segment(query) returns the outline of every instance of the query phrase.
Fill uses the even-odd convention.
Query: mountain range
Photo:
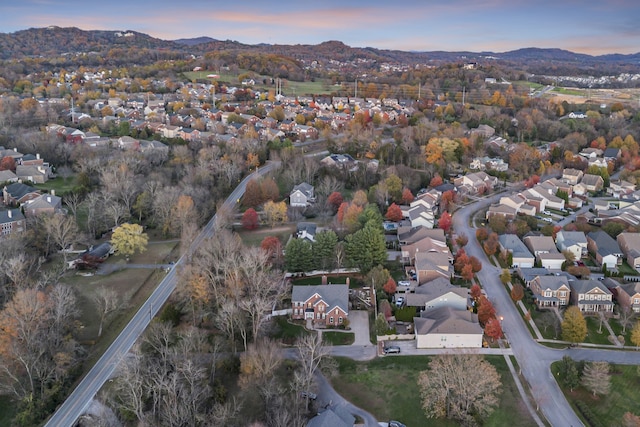
[[[229,40],[224,41],[206,37],[172,40],[163,40],[135,31],[84,30],[74,27],[65,28],[53,26],[45,28],[33,28],[12,33],[0,33],[0,59],[8,60],[29,57],[49,57],[67,54],[89,53],[104,54],[113,49],[142,49],[198,55],[213,51],[245,51],[286,56],[298,60],[316,60],[329,59],[344,60],[367,59],[383,62],[408,64],[492,60],[523,64],[541,63],[555,63],[590,68],[601,68],[605,65],[623,67],[640,68],[640,52],[632,55],[613,54],[594,56],[557,49],[525,48],[501,53],[491,52],[447,52],[443,51],[415,52],[396,50],[386,50],[368,47],[364,48],[350,47],[339,41],[330,41],[314,45],[275,45],[267,44],[251,45]]]

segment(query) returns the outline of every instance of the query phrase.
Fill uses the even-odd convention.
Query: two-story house
[[[0,237],[2,237],[20,233],[26,230],[26,222],[25,218],[20,209],[8,209],[6,210],[0,210]]]
[[[568,231],[560,230],[556,236],[556,245],[561,252],[566,251],[573,254],[574,260],[579,260],[583,257],[587,256],[588,252],[587,249],[588,243],[584,232],[580,231]]]
[[[512,267],[530,268],[534,266],[535,259],[527,247],[516,234],[504,234],[499,236],[499,248],[504,257],[510,254],[512,259],[511,266]]]
[[[615,288],[616,294],[616,298],[619,305],[624,308],[628,308],[636,313],[640,313],[640,282],[636,282],[634,283],[630,283],[619,285]]]
[[[333,284],[331,285],[303,286],[293,286],[292,293],[292,319],[309,319],[315,324],[321,324],[327,326],[337,326],[343,324],[348,317],[349,310],[348,306],[349,302],[349,286],[346,284]]]
[[[571,302],[579,308],[581,312],[592,313],[602,312],[611,314],[613,310],[612,292],[599,280],[576,280],[570,282],[571,294]]]
[[[588,247],[588,251],[593,254],[596,261],[602,267],[606,266],[608,271],[614,271],[618,266],[622,264],[623,254],[621,249],[616,240],[604,231],[599,230],[591,232],[587,235]]]
[[[295,186],[294,186],[290,194],[290,206],[295,207],[305,207],[315,202],[314,187],[306,182],[304,182]]]
[[[553,307],[559,307],[568,305],[571,291],[568,280],[566,276],[546,275],[541,275],[534,278],[529,284],[529,286],[533,293],[535,302],[538,308]]]
[[[446,278],[439,278],[415,288],[414,293],[410,293],[406,294],[406,306],[411,306],[416,307],[418,311],[426,311],[441,307],[450,307],[459,310],[465,310],[468,308],[469,294],[469,289],[452,285]]]
[[[617,235],[617,241],[619,245],[621,250],[624,254],[629,265],[636,270],[640,270],[640,233],[623,232]]]

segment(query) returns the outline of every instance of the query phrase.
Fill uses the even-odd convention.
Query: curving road
[[[469,238],[465,250],[468,255],[477,257],[482,263],[483,269],[477,273],[477,277],[500,316],[504,316],[503,329],[523,374],[529,384],[533,398],[546,418],[552,426],[571,426],[575,427],[583,425],[572,409],[550,371],[550,364],[568,355],[577,360],[602,361],[623,364],[640,364],[640,353],[636,352],[579,348],[560,350],[545,347],[534,341],[506,290],[499,278],[502,269],[493,266],[475,238],[475,229],[469,225],[471,216],[497,201],[502,195],[494,195],[488,198],[459,209],[453,217],[453,225],[457,234],[464,234]]]
[[[189,249],[175,264],[146,301],[98,361],[82,380],[71,394],[46,423],[44,427],[72,427],[80,416],[86,411],[95,395],[111,376],[122,359],[130,350],[136,341],[171,295],[177,284],[177,268],[185,263],[185,259],[207,238],[213,235],[216,221],[215,214],[192,243]],[[235,189],[223,203],[223,207],[232,208],[243,195],[248,181],[258,175],[266,174],[280,163],[272,161],[244,179]]]

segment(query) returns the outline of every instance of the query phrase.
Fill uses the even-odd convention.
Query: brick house
[[[293,286],[292,293],[292,319],[302,320],[311,319],[314,324],[319,324],[327,326],[335,326],[343,324],[348,318],[349,290],[349,285],[345,284],[336,284],[332,285],[302,286]]]

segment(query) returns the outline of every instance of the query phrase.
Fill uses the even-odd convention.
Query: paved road
[[[577,360],[600,361],[604,360],[611,363],[628,364],[640,364],[640,352],[578,348],[561,350],[552,349],[541,345],[534,341],[506,290],[499,279],[501,269],[492,265],[475,238],[475,231],[469,224],[469,220],[472,215],[498,200],[501,195],[495,195],[486,199],[464,207],[457,211],[453,217],[454,225],[457,234],[466,234],[469,238],[469,242],[465,247],[467,254],[478,258],[484,266],[477,276],[499,315],[504,317],[503,329],[524,376],[530,387],[534,399],[548,421],[552,426],[579,426],[583,425],[570,406],[551,374],[550,364],[568,355]]]
[[[180,258],[135,315],[94,366],[86,375],[71,394],[46,423],[44,427],[72,427],[80,416],[85,412],[94,396],[111,376],[122,359],[126,355],[174,290],[177,282],[177,268],[183,264],[188,254],[194,250],[207,238],[213,235],[216,219],[215,214],[194,240],[188,252]],[[247,182],[257,174],[262,175],[271,171],[278,163],[269,163],[243,180],[225,201],[223,207],[232,208],[244,193]]]

